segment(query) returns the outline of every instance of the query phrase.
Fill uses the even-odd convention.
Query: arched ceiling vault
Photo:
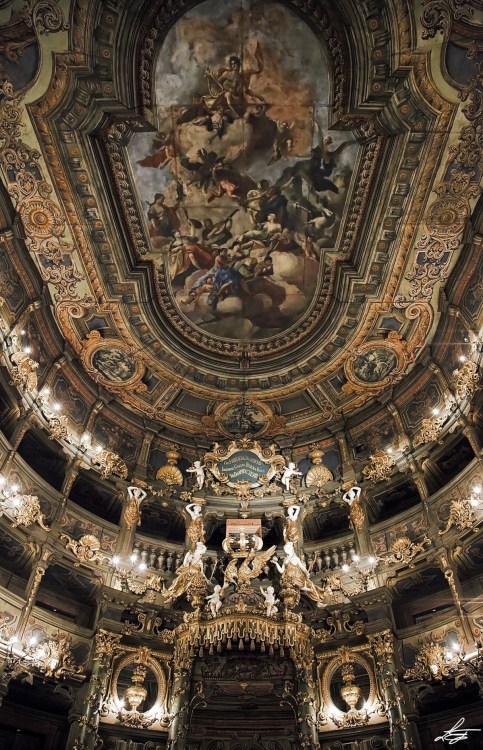
[[[17,214],[9,241],[29,248],[11,262],[31,291],[30,332],[45,360],[41,381],[68,398],[72,421],[92,430],[99,419],[108,432],[116,425],[136,442],[147,431],[197,445],[247,432],[297,446],[322,438],[329,445],[343,425],[355,442],[361,433],[413,433],[427,414],[428,398],[411,417],[415,395],[435,388],[434,400],[445,401],[459,357],[468,354],[478,329],[479,301],[473,286],[480,261],[480,230],[472,216],[480,194],[481,147],[478,142],[477,79],[454,80],[451,45],[459,47],[461,34],[451,43],[442,21],[401,0],[376,3],[235,0],[222,4],[207,0],[203,3],[78,3],[62,16],[62,5],[49,37],[38,36],[41,53],[28,81],[11,60],[3,84],[2,175]]]

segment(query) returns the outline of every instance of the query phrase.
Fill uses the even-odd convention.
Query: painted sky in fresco
[[[267,339],[293,327],[308,311],[316,293],[325,249],[335,245],[357,150],[354,140],[345,132],[328,132],[329,82],[324,50],[310,28],[290,10],[275,2],[206,1],[184,15],[169,32],[159,52],[156,68],[156,132],[135,133],[128,148],[131,166],[154,257],[167,271],[174,301],[186,319],[213,336],[248,341]]]

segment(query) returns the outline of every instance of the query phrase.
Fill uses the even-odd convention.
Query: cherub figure
[[[193,466],[187,469],[187,472],[194,473],[197,485],[197,489],[200,490],[203,488],[205,481],[205,473],[204,468],[199,460],[195,460]]]
[[[265,600],[266,610],[266,616],[271,617],[278,613],[278,609],[276,605],[280,600],[275,596],[275,592],[273,586],[269,586],[265,589],[260,586],[260,590]]]
[[[209,605],[211,613],[214,618],[216,617],[222,605],[221,593],[222,589],[221,585],[218,584],[214,586],[214,592],[205,598]]]
[[[290,492],[290,482],[293,476],[302,476],[302,472],[298,471],[294,462],[289,462],[287,467],[286,467],[282,476],[281,481],[285,488],[287,492]]]

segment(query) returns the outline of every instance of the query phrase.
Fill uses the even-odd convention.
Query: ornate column
[[[92,669],[89,681],[79,693],[78,699],[79,711],[74,711],[70,718],[72,722],[66,747],[70,750],[95,750],[97,743],[97,731],[99,724],[101,706],[106,696],[115,646],[119,641],[122,635],[114,634],[99,629],[95,639]]]
[[[437,538],[438,532],[438,526],[435,512],[431,513],[427,502],[430,494],[424,473],[421,466],[420,461],[411,456],[408,456],[408,466],[411,470],[411,476],[415,484],[420,496],[424,519],[426,523],[428,534],[431,538]]]
[[[400,686],[397,674],[394,651],[393,636],[389,629],[381,632],[367,636],[373,649],[378,670],[378,676],[384,697],[389,721],[391,741],[393,750],[420,750],[420,743],[416,725],[408,718],[406,701]]]
[[[316,686],[314,678],[313,659],[313,653],[312,658],[302,661],[296,661],[295,664],[297,672],[297,692],[296,696],[297,712],[297,722],[300,747],[314,750],[320,747],[319,743],[317,725],[316,692]]]
[[[13,461],[19,446],[26,433],[31,427],[30,415],[17,421],[10,441],[11,449],[7,452],[3,464],[0,468],[1,474],[8,475]]]
[[[149,455],[152,443],[155,436],[155,431],[147,430],[144,434],[135,470],[135,475],[146,479]]]
[[[473,451],[478,459],[480,459],[482,447],[478,431],[472,423],[464,416],[458,419],[458,424],[460,424],[462,428],[462,432],[465,436],[470,444]]]
[[[472,630],[471,622],[463,606],[464,594],[457,572],[456,567],[451,559],[449,550],[443,546],[438,549],[437,556],[438,565],[444,574],[449,586],[456,610],[460,619],[462,628],[464,632],[468,644],[474,644],[475,636]]]
[[[175,662],[170,700],[170,706],[169,713],[171,718],[169,729],[167,748],[169,750],[184,750],[186,746],[186,739],[188,731],[189,702],[190,698],[191,676],[193,659],[189,654],[177,648],[175,654]]]
[[[26,603],[19,618],[17,629],[17,636],[21,641],[25,632],[28,621],[35,603],[39,588],[43,577],[49,565],[49,561],[53,553],[53,549],[45,545],[40,549],[40,559],[34,563],[26,588]]]
[[[352,462],[349,448],[344,430],[339,430],[335,435],[339,450],[341,459],[342,472],[344,483],[347,482],[355,483],[356,475]]]
[[[64,479],[61,490],[62,494],[62,500],[59,504],[55,515],[54,522],[61,524],[63,515],[71,489],[78,475],[81,459],[77,457],[73,457],[70,462],[66,470]]]

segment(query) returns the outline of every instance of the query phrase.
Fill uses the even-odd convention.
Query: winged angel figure
[[[259,577],[264,567],[276,551],[276,546],[274,545],[267,550],[257,553],[256,549],[252,549],[239,567],[237,567],[238,559],[236,558],[230,561],[225,571],[223,591],[232,583],[235,587],[247,587],[252,579]]]

